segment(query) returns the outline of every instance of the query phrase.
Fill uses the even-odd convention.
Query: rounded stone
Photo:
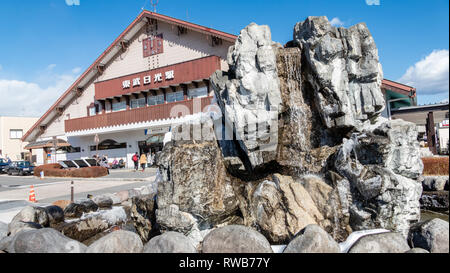
[[[316,225],[309,225],[301,231],[299,233],[288,245],[284,251],[284,253],[340,253],[339,244],[324,230],[320,226]]]
[[[246,226],[234,225],[227,226],[215,229],[206,236],[202,244],[202,252],[205,253],[273,253],[271,246],[267,239],[260,233]]]
[[[365,236],[360,239],[350,248],[349,253],[404,253],[410,249],[406,240],[400,233],[388,232],[390,233],[384,233]]]
[[[143,253],[195,253],[197,252],[193,244],[192,240],[181,233],[175,232],[167,232],[163,234],[155,237],[150,240],[144,247]]]
[[[415,248],[419,247],[424,249],[432,253],[449,253],[449,222],[443,220],[438,218],[418,223],[412,226],[409,233],[408,237],[408,241],[411,246]]]
[[[45,229],[34,230],[21,232],[16,235],[11,244],[13,249],[15,253],[82,253],[86,251],[86,246],[61,234],[61,233],[53,229],[49,228],[43,228]]]
[[[122,230],[118,230],[120,231],[115,231],[103,237],[91,244],[88,248],[86,252],[89,253],[141,253],[143,249],[143,244],[139,236],[135,233]]]

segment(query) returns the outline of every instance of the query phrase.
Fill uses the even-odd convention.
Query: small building
[[[39,119],[34,117],[18,117],[0,116],[0,157],[9,157],[12,161],[25,160],[32,160],[31,156],[28,150],[25,149],[25,147],[28,143],[21,140],[23,136],[35,123]]]

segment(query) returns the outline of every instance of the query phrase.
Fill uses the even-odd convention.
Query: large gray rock
[[[49,222],[50,226],[54,226],[64,221],[64,212],[62,208],[61,207],[52,205],[53,206],[48,206],[44,208],[49,218]]]
[[[29,206],[23,208],[12,220],[10,224],[16,222],[20,221],[25,222],[31,222],[36,223],[45,227],[49,225],[49,218],[45,208]]]
[[[119,230],[120,231],[115,231],[101,238],[97,241],[90,245],[86,251],[86,253],[141,253],[143,249],[143,244],[139,236],[135,233],[127,231]]]
[[[93,200],[89,199],[80,199],[82,200],[78,200],[73,203],[69,204],[64,210],[64,216],[67,218],[79,218],[85,213],[93,212],[97,211],[99,207],[98,206]]]
[[[13,221],[8,226],[8,232],[9,236],[13,236],[22,231],[33,230],[39,229],[43,228],[43,226],[39,224],[33,222]]]
[[[190,227],[186,226],[183,230],[174,230],[172,224],[172,220],[179,221],[173,217],[174,213],[187,213],[202,226],[208,227],[226,223],[228,218],[236,214],[238,207],[238,202],[232,187],[232,179],[226,170],[222,155],[212,130],[212,120],[206,119],[184,124],[172,130],[172,142],[167,143],[157,161],[161,175],[162,182],[158,184],[158,191],[156,220],[163,231],[177,231],[186,233]],[[198,140],[194,139],[196,133],[202,134],[206,139]],[[172,211],[171,206],[177,209]],[[200,131],[195,130],[200,127]]]
[[[218,228],[210,232],[205,238],[202,244],[202,252],[205,253],[272,253],[271,245],[263,235],[248,227],[236,225],[231,225],[219,228]]]
[[[417,222],[420,218],[420,204],[419,200],[422,193],[421,184],[416,180],[424,167],[421,161],[414,152],[418,152],[417,131],[414,124],[400,120],[386,121],[381,119],[380,122],[367,128],[361,133],[354,133],[350,139],[345,139],[335,158],[334,165],[341,178],[334,181],[341,190],[341,202],[350,202],[351,226],[354,230],[362,230],[378,228],[383,228],[399,232],[406,237],[411,222]]]
[[[346,128],[350,127],[361,128],[365,122],[378,116],[383,110],[385,106],[385,101],[381,89],[383,74],[378,56],[378,51],[373,38],[365,24],[361,23],[347,29],[333,27],[325,16],[320,17],[308,17],[305,21],[297,23],[294,29],[294,40],[302,49],[305,60],[308,66],[307,81],[315,90],[314,94],[318,110],[327,128]]]
[[[94,196],[92,199],[93,202],[100,208],[111,208],[114,202],[112,198],[110,196],[106,195],[101,195],[97,196]]]
[[[316,225],[309,225],[301,231],[287,246],[283,253],[340,253],[340,249],[338,243],[324,230],[320,226]]]
[[[365,236],[360,239],[350,248],[349,253],[403,253],[411,249],[410,248],[406,240],[401,234],[392,232],[390,233],[384,233],[372,235]]]
[[[322,224],[325,219],[318,209],[311,197],[305,189],[300,183],[294,181],[291,177],[278,174],[274,174],[270,180],[266,180],[260,183],[246,184],[241,194],[243,195],[241,209],[244,217],[245,225],[252,227],[257,227],[266,238],[273,244],[285,244],[291,240],[300,230],[311,224]]]
[[[408,237],[408,241],[411,246],[415,248],[417,247],[422,248],[432,253],[449,253],[449,222],[437,218],[427,221],[418,223],[412,226]]]
[[[43,229],[19,232],[11,242],[14,253],[84,253],[87,247],[84,245],[76,241],[66,237],[57,231],[48,227]]]
[[[11,236],[16,234],[21,231],[25,230],[38,229],[44,227],[48,227],[50,223],[48,215],[45,208],[29,206],[27,206],[20,211],[12,220],[8,225],[8,233]]]
[[[225,77],[218,73],[212,76],[212,83],[225,120],[224,127],[230,132],[235,131],[239,147],[246,154],[250,168],[260,167],[276,158],[277,138],[278,131],[266,129],[270,126],[274,130],[278,125],[278,115],[281,110],[281,96],[276,61],[276,45],[271,39],[271,33],[268,26],[260,26],[252,23],[242,30],[234,46],[230,47],[228,55],[229,77]]]
[[[94,236],[108,229],[110,226],[108,223],[99,217],[89,217],[89,218],[73,222],[65,223],[61,224],[55,228],[59,231],[64,235],[70,238],[81,242],[85,241]]]
[[[166,233],[152,238],[144,247],[143,253],[195,253],[197,252],[191,239],[185,236],[184,234],[176,232],[166,232]]]

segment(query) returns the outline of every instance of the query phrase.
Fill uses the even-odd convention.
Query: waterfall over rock
[[[221,112],[198,122],[202,131],[214,132],[213,136],[201,141],[176,139],[185,124],[175,128],[172,140],[164,149],[158,163],[164,181],[159,184],[157,222],[163,229],[180,231],[186,235],[205,234],[210,230],[221,226],[240,223],[258,230],[273,244],[285,244],[292,240],[301,229],[312,224],[318,225],[340,242],[344,241],[352,231],[381,228],[402,233],[406,237],[410,225],[420,219],[419,200],[422,188],[417,179],[424,168],[420,160],[416,125],[400,120],[390,121],[380,116],[385,104],[381,89],[382,71],[375,42],[365,24],[358,24],[347,29],[332,27],[326,17],[309,17],[303,22],[297,23],[294,29],[294,39],[284,47],[272,41],[269,27],[252,24],[243,29],[228,54],[229,72],[218,71],[210,77]],[[189,129],[187,136],[196,134]]]

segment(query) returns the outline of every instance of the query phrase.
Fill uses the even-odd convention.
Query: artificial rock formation
[[[316,224],[328,232],[336,241],[344,241],[353,230],[383,228],[398,232],[406,237],[410,224],[419,221],[421,186],[416,180],[424,168],[420,158],[415,125],[401,120],[390,121],[380,116],[385,104],[381,90],[382,72],[375,43],[365,24],[359,24],[347,29],[333,27],[325,17],[310,17],[294,27],[294,39],[284,47],[272,41],[269,27],[252,24],[243,29],[228,54],[229,72],[218,71],[212,75],[211,82],[220,111],[204,118],[178,127],[173,132],[172,141],[166,145],[158,161],[163,183],[159,183],[156,219],[162,231],[171,230],[181,232],[188,236],[220,226],[239,223],[253,228],[264,234],[272,244],[286,243],[307,225]],[[193,139],[194,135],[204,135],[208,138]]]

